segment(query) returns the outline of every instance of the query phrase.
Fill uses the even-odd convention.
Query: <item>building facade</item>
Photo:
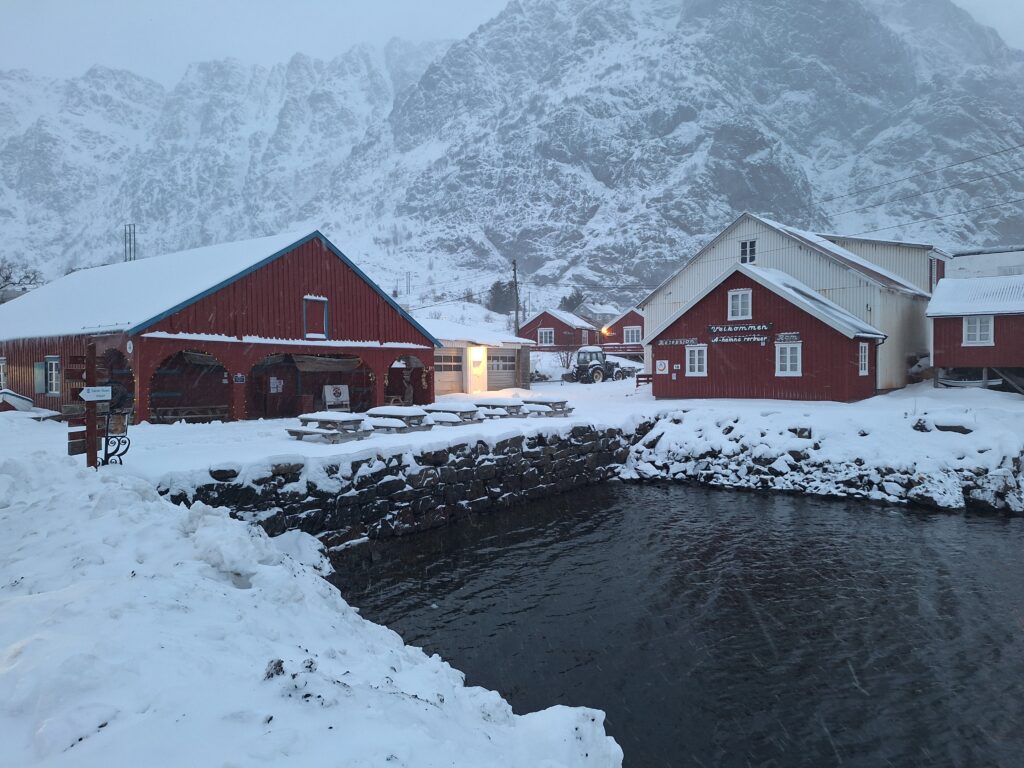
[[[883,334],[785,274],[775,270],[737,264],[710,287],[682,307],[650,337],[653,360],[653,394],[659,398],[739,398],[856,401],[876,394],[875,377],[879,345],[886,339]]]
[[[523,323],[520,327],[519,336],[535,342],[537,351],[558,351],[575,350],[582,346],[599,343],[599,330],[589,321],[568,311],[548,309],[537,313]]]
[[[434,383],[436,396],[458,393],[474,393],[511,388],[529,388],[530,368],[529,350],[535,346],[530,340],[490,329],[475,328],[446,320],[424,319],[421,323],[443,346],[435,350]]]
[[[643,342],[645,327],[644,316],[640,310],[633,308],[621,314],[602,327],[600,344],[606,353],[618,355],[636,357],[643,354]]]
[[[87,343],[95,342],[100,362],[100,379],[129,393],[137,420],[285,417],[324,406],[327,387],[342,388],[355,411],[391,402],[430,403],[433,399],[433,354],[439,343],[318,231],[302,235],[283,235],[215,246],[75,272],[0,307],[0,352],[7,387],[34,400],[35,406],[55,410],[80,402]]]

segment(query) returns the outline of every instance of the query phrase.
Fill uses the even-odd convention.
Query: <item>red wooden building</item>
[[[989,369],[1017,390],[1024,386],[1024,275],[965,278],[944,278],[936,286],[927,311],[932,327],[932,364],[935,369],[956,369],[964,373],[973,372],[981,374],[975,378],[985,380]]]
[[[136,420],[171,420],[191,414],[238,419],[289,416],[322,407],[325,386],[347,387],[353,411],[395,400],[432,403],[434,347],[441,345],[318,231],[303,235],[281,235],[214,246],[78,271],[0,306],[0,386],[32,398],[36,406],[55,410],[79,401],[87,342],[95,341],[101,365],[101,380],[120,386],[133,395]]]
[[[550,351],[575,350],[582,346],[599,343],[599,331],[591,322],[568,311],[553,309],[538,312],[521,325],[519,336],[536,342],[535,351]]]
[[[746,398],[855,401],[875,394],[877,347],[886,336],[780,270],[738,264],[680,309],[659,328],[652,329],[653,393],[658,398]]]
[[[623,313],[602,327],[601,332],[601,347],[609,354],[635,356],[643,356],[643,341],[645,329],[644,317],[640,310],[633,308]]]

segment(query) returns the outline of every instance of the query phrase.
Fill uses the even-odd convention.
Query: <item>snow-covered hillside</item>
[[[314,569],[327,567],[310,536],[295,533],[271,540],[261,530],[198,502],[189,509],[171,506],[147,482],[110,469],[100,473],[74,467],[75,461],[36,454],[26,459],[0,459],[0,667],[0,764],[7,766],[274,766],[432,766],[613,767],[621,764],[621,750],[604,733],[601,712],[562,706],[518,717],[496,693],[464,686],[462,675],[437,657],[404,645],[396,633],[363,620]]]
[[[638,297],[745,208],[801,226],[852,234],[1017,199],[1024,156],[1020,104],[1024,102],[1024,57],[948,0],[632,0],[513,0],[498,16],[451,46],[392,43],[383,51],[360,47],[325,63],[298,55],[286,66],[250,69],[229,61],[196,64],[171,91],[128,73],[97,69],[68,82],[46,81],[25,73],[0,73],[0,227],[8,252],[44,265],[51,276],[71,266],[120,258],[122,223],[137,223],[141,255],[310,225],[319,226],[410,307],[485,288],[517,259],[534,305],[564,294],[569,284],[602,285],[593,297],[623,304]],[[878,236],[930,239],[952,247],[1024,240],[1018,205],[879,231]],[[983,155],[986,159],[878,188],[878,184]],[[404,296],[407,271],[414,290]]]

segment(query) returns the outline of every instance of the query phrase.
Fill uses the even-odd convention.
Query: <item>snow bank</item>
[[[429,766],[617,766],[622,752],[604,732],[602,712],[560,707],[517,717],[496,693],[463,685],[463,676],[437,657],[404,645],[396,633],[363,620],[314,569],[327,567],[309,537],[294,533],[276,543],[256,527],[231,519],[224,510],[196,503],[189,509],[170,505],[147,481],[110,468],[99,473],[77,468],[72,461],[35,454],[26,459],[0,459],[0,637],[0,736],[6,765],[99,766],[272,765]]]

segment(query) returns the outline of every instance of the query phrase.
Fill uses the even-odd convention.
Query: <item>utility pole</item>
[[[512,263],[513,271],[513,281],[515,305],[514,333],[518,336],[520,329],[520,302],[519,287],[517,273],[517,262],[514,258]]]

